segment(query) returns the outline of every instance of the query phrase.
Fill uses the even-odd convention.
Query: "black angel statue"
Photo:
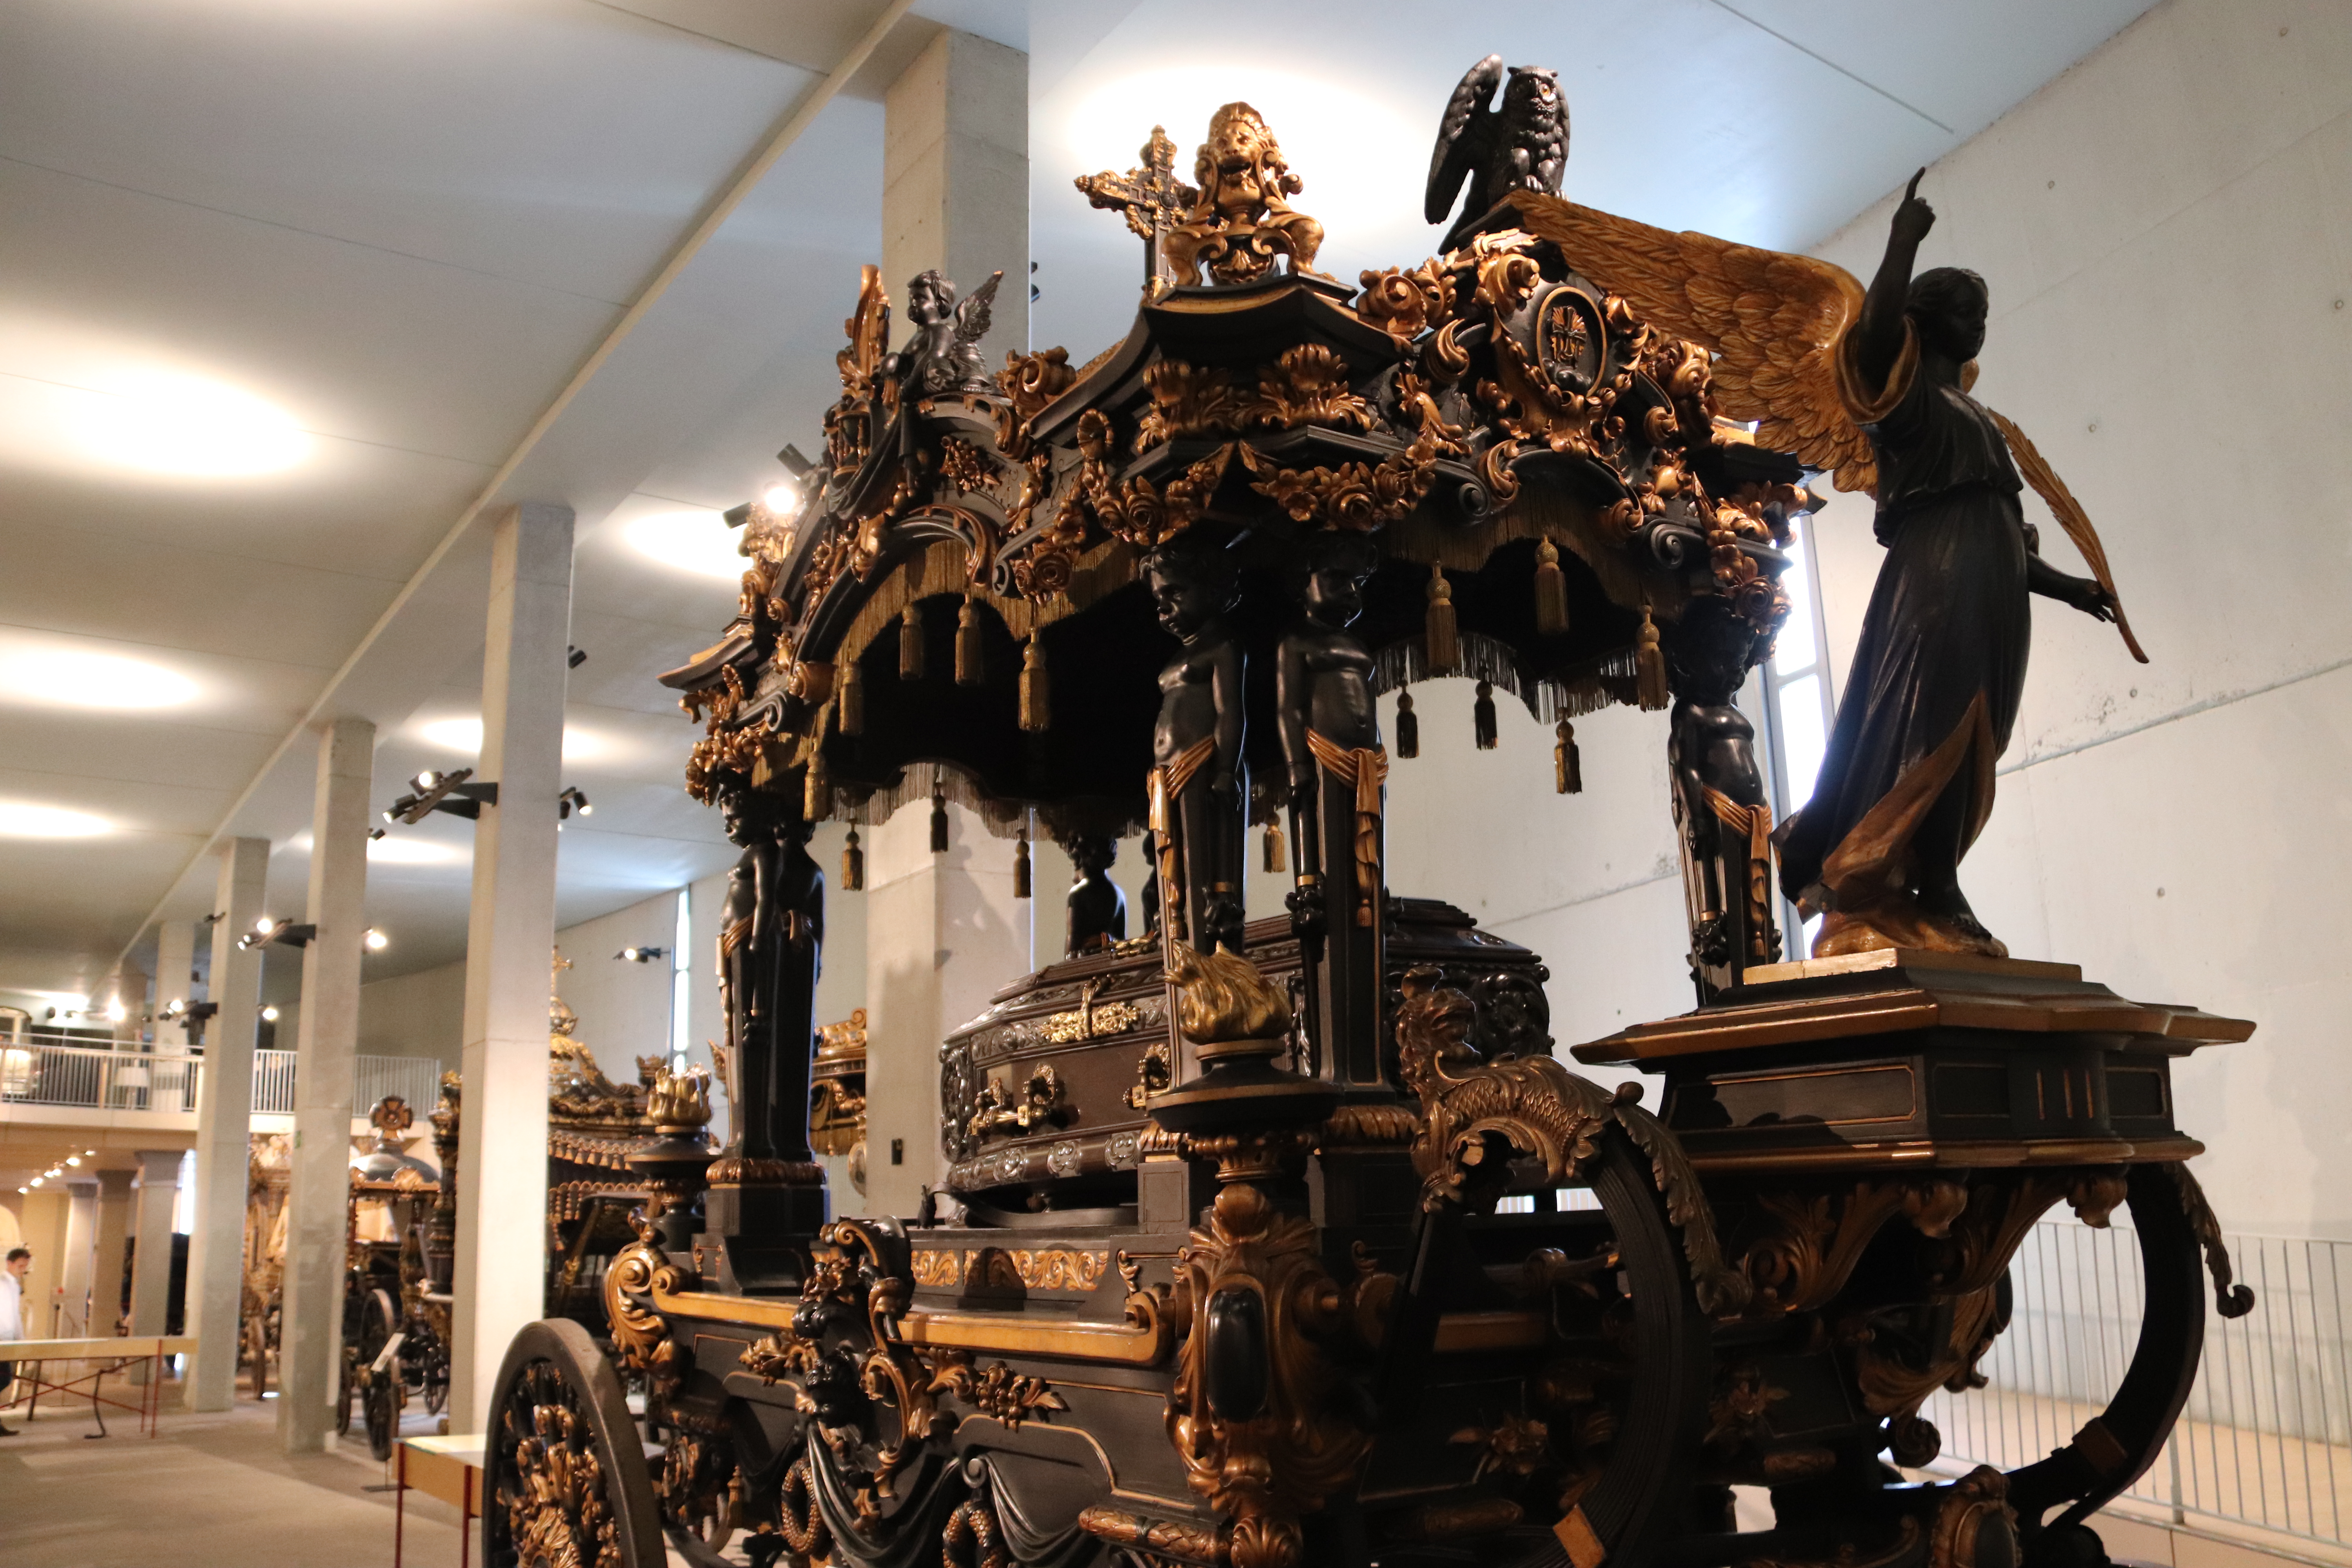
[[[1442,223],[1467,176],[1469,197],[1440,248],[1451,250],[1462,243],[1481,218],[1517,190],[1558,194],[1570,133],[1569,112],[1554,70],[1526,67],[1510,68],[1500,110],[1489,110],[1496,89],[1505,75],[1500,55],[1489,55],[1470,68],[1449,99],[1433,152],[1425,200],[1425,218],[1431,224]]]
[[[1986,327],[1989,294],[1977,273],[1943,267],[1913,276],[1916,247],[1935,219],[1914,180],[1895,215],[1886,255],[1869,289],[1836,265],[1690,233],[1670,233],[1547,195],[1516,196],[1527,226],[1654,325],[1717,353],[1712,385],[1725,416],[1759,421],[1754,439],[1877,500],[1875,535],[1886,550],[1811,798],[1775,835],[1783,889],[1807,916],[1823,916],[1811,957],[1903,947],[2007,956],[1960,892],[1957,868],[1992,812],[1996,761],[2009,742],[2026,674],[2033,594],[2117,625],[2134,658],[2146,659],[2123,616],[2103,548],[2086,515],[2021,430],[1969,395]],[[2094,572],[2079,578],[2045,563],[2019,498],[2029,482],[2050,508]]]
[[[987,390],[992,385],[978,344],[991,329],[992,300],[1003,275],[1001,269],[959,304],[954,285],[935,268],[918,275],[908,285],[907,315],[912,330],[908,342],[886,365],[886,374],[898,380],[903,397],[923,397],[961,390]]]

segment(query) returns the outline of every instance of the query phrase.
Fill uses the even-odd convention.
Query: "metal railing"
[[[26,1036],[0,1046],[0,1102],[64,1108],[191,1112],[197,1109],[204,1061],[202,1056],[54,1043]],[[435,1059],[362,1054],[355,1058],[353,1111],[361,1115],[385,1095],[399,1094],[421,1118],[436,1100],[441,1065]],[[255,1053],[253,1111],[264,1114],[292,1114],[296,1109],[296,1051],[259,1050]]]
[[[2347,1357],[2347,1286],[2352,1286],[2352,1243],[2230,1235],[2238,1277],[2257,1293],[2252,1313],[2230,1321],[2208,1310],[2200,1376],[2167,1447],[2125,1496],[2181,1524],[2197,1518],[2342,1546],[2352,1525],[2352,1358]],[[1921,1412],[1945,1435],[1940,1468],[1982,1463],[2012,1469],[2062,1447],[2113,1399],[2137,1342],[2144,1304],[2140,1256],[2136,1234],[2120,1224],[2104,1231],[2049,1220],[2033,1226],[2012,1263],[2013,1320],[1979,1367],[1988,1386],[1961,1394],[1937,1393]]]

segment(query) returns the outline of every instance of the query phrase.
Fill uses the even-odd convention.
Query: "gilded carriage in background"
[[[352,1159],[338,1430],[348,1433],[356,1402],[374,1458],[388,1459],[398,1434],[399,1415],[413,1396],[436,1415],[446,1405],[450,1374],[449,1267],[454,1217],[455,1075],[445,1075],[441,1100],[431,1119],[438,1166],[404,1152],[415,1114],[401,1096],[386,1096],[371,1108],[368,1120],[377,1130],[373,1147]]]
[[[1465,216],[1443,257],[1345,285],[1313,270],[1322,232],[1255,110],[1220,109],[1187,186],[1156,132],[1137,171],[1081,183],[1145,241],[1145,300],[1126,342],[1075,371],[1057,349],[978,368],[988,293],[916,279],[909,347],[889,354],[883,280],[867,269],[824,449],[793,511],[745,507],[741,610],[720,641],[668,679],[708,728],[688,773],[742,847],[721,946],[731,1138],[714,1155],[702,1080],[663,1077],[647,1096],[656,1137],[628,1157],[648,1199],[604,1286],[618,1361],[646,1380],[642,1418],[576,1325],[534,1324],[511,1346],[493,1398],[484,1560],[656,1564],[668,1541],[702,1563],[735,1540],[749,1562],[1122,1568],[1817,1563],[1874,1568],[2000,1568],[2100,1561],[2083,1519],[2153,1460],[2195,1376],[2208,1267],[2223,1311],[2245,1308],[2172,1117],[2171,1058],[2251,1026],[2117,997],[2065,966],[1893,949],[1824,962],[1782,961],[1770,885],[1770,817],[1735,692],[1771,646],[1802,467],[1717,417],[1710,349],[1661,331],[1507,204]],[[1422,746],[1409,702],[1384,736],[1371,696],[1449,675],[1480,683],[1471,744],[1495,744],[1497,691],[1553,726],[1559,793],[1581,787],[1573,717],[1612,700],[1665,710],[1697,1011],[1575,1047],[1578,1059],[1663,1074],[1656,1111],[1556,1061],[1541,958],[1386,881],[1384,777]],[[832,1217],[807,1115],[824,881],[804,850],[811,824],[931,807],[935,852],[950,847],[950,797],[1024,853],[1031,830],[1085,847],[1149,832],[1148,934],[1129,942],[1096,904],[1062,960],[1010,984],[940,1048],[944,1190],[900,1217]],[[2008,1318],[2007,1263],[2029,1227],[2061,1201],[2093,1226],[2128,1204],[2145,1262],[2146,1325],[2117,1398],[2056,1456],[2017,1471],[1904,1482],[1939,1446],[1918,1410],[1937,1387],[1963,1388]],[[1289,889],[1287,919],[1240,918],[1244,818]],[[1769,1489],[1773,1526],[1739,1530],[1732,1486]],[[1607,986],[1565,954],[1558,984]]]
[[[863,1194],[866,1185],[866,1012],[858,1007],[845,1021],[818,1026],[816,1053],[812,1068],[809,1138],[813,1151],[819,1155],[843,1159],[853,1190]]]
[[[249,1141],[247,1218],[244,1231],[240,1303],[239,1365],[254,1399],[263,1399],[269,1384],[271,1363],[278,1350],[286,1236],[286,1206],[290,1175],[289,1134],[253,1134]]]

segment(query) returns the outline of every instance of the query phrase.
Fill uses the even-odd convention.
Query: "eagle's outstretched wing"
[[[1530,231],[1553,243],[1574,268],[1625,300],[1643,321],[1719,354],[1711,376],[1717,405],[1728,418],[1759,421],[1755,438],[1760,446],[1792,453],[1814,469],[1831,473],[1837,489],[1874,491],[1876,475],[1873,449],[1841,394],[1838,363],[1843,339],[1860,314],[1865,292],[1857,279],[1830,262],[1736,244],[1693,231],[1671,232],[1538,193],[1517,192],[1512,196]]]
[[[1491,103],[1505,73],[1501,55],[1492,53],[1470,68],[1454,91],[1445,109],[1432,159],[1424,205],[1425,220],[1433,225],[1445,222],[1465,179],[1485,163],[1493,134]]]
[[[991,331],[993,297],[1004,273],[1000,269],[956,307],[956,337],[962,342],[976,342]]]

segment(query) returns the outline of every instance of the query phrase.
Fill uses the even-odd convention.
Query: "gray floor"
[[[335,1453],[289,1460],[277,1447],[274,1403],[247,1401],[226,1415],[164,1415],[156,1438],[137,1436],[135,1418],[108,1412],[109,1437],[97,1441],[86,1403],[79,1413],[45,1409],[28,1423],[20,1406],[0,1417],[19,1435],[0,1439],[0,1568],[387,1568],[394,1563],[394,1495],[362,1489],[388,1479],[360,1439]],[[413,1492],[406,1499],[404,1564],[409,1568],[457,1568],[459,1544],[455,1509]],[[417,1411],[407,1424],[413,1436],[431,1430],[434,1424]]]

